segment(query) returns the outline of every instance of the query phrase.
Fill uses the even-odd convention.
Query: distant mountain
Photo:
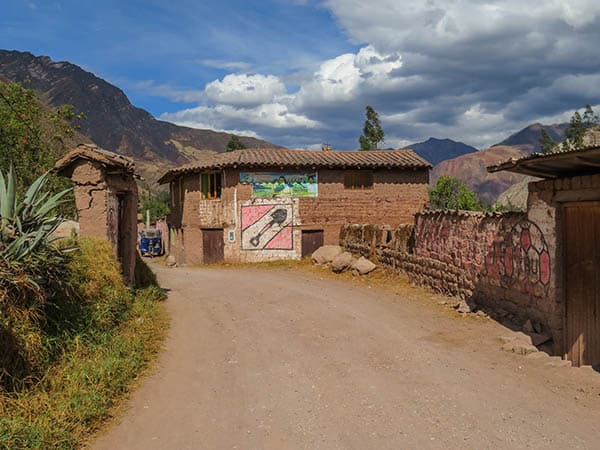
[[[494,145],[493,147],[500,146],[519,146],[524,148],[530,153],[541,151],[541,147],[539,142],[542,129],[545,129],[551,138],[557,142],[564,140],[564,133],[569,125],[568,123],[549,125],[543,125],[539,123],[534,123],[521,130],[499,143]]]
[[[79,131],[100,146],[111,151],[133,157],[141,168],[143,175],[151,181],[169,165],[189,162],[210,151],[224,151],[232,134],[184,127],[155,119],[150,113],[132,105],[121,89],[69,62],[56,62],[45,56],[35,56],[28,52],[0,50],[0,76],[23,85],[38,92],[42,101],[48,106],[57,107],[66,104],[72,104],[76,111],[86,114]],[[278,147],[272,143],[249,137],[239,137],[243,144],[248,147]]]
[[[451,159],[468,153],[477,152],[476,148],[460,142],[454,141],[450,139],[437,139],[432,137],[423,142],[413,144],[407,147],[411,149],[434,165],[439,163],[444,160]]]
[[[524,178],[524,176],[508,172],[487,173],[487,166],[494,165],[512,158],[520,158],[529,154],[528,150],[517,146],[495,146],[488,149],[463,155],[453,159],[444,161],[434,166],[430,178],[433,185],[441,175],[449,175],[460,179],[473,189],[486,203],[493,204],[501,193]]]

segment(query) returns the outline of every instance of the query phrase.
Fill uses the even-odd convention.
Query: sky
[[[431,0],[419,1],[383,0],[169,0],[1,0],[0,48],[26,51],[77,64],[123,89],[133,104],[151,112],[155,117],[182,125],[235,132],[295,148],[318,148],[325,142],[337,149],[357,149],[367,104],[378,110],[386,136],[383,148],[396,148],[431,137],[456,139],[483,149],[535,121],[547,124],[567,121],[574,111],[590,104],[600,111],[600,0]]]

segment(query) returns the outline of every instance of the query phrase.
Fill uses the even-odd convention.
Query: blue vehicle
[[[139,242],[138,247],[140,252],[142,256],[160,256],[164,253],[164,249],[161,232],[160,230],[152,228],[143,229],[139,234]]]

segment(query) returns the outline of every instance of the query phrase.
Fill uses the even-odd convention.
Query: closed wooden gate
[[[316,250],[322,246],[323,246],[324,238],[323,230],[302,230],[302,259],[312,254]]]
[[[206,265],[223,261],[224,257],[224,248],[223,229],[202,229],[203,243],[203,261]]]
[[[582,202],[580,203],[567,203],[564,207],[564,233],[566,316],[565,350],[566,356],[575,366],[588,365],[600,365],[600,202]]]

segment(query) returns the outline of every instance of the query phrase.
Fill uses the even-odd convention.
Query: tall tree
[[[381,126],[378,114],[372,106],[366,106],[366,119],[363,130],[363,134],[359,137],[360,149],[364,151],[377,149],[378,145],[384,141],[385,135],[383,128]]]
[[[569,126],[565,132],[565,140],[563,143],[563,149],[567,150],[579,148],[583,146],[583,138],[585,134],[586,130],[583,120],[581,116],[577,110],[571,118]]]
[[[237,150],[245,149],[246,147],[236,135],[232,135],[228,143],[227,144],[226,151],[229,152]]]
[[[598,126],[599,120],[598,116],[596,115],[591,106],[592,105],[586,105],[582,120],[583,121],[583,125],[586,129],[593,128],[597,126]]]
[[[553,152],[557,144],[550,136],[546,130],[546,129],[542,128],[541,133],[540,139],[539,140],[542,152],[545,154]]]

